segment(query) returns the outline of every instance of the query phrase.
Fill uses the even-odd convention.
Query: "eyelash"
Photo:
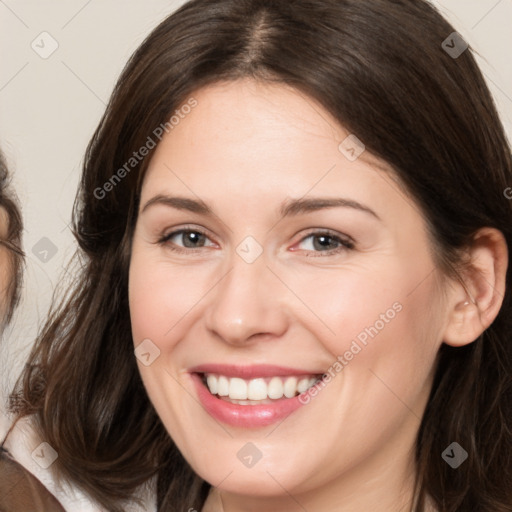
[[[353,250],[355,247],[353,240],[348,237],[343,237],[330,230],[326,229],[322,230],[313,231],[304,236],[299,242],[300,243],[311,237],[328,237],[339,243],[339,247],[330,250],[322,251],[307,251],[306,257],[324,257],[338,254],[345,251]],[[170,239],[177,235],[189,233],[194,233],[208,238],[207,233],[201,229],[189,227],[185,227],[169,233],[160,238],[157,242],[159,245],[166,246],[170,250],[177,253],[190,253],[190,251],[195,251],[195,249],[201,249],[204,247],[194,248],[183,248],[169,242]]]

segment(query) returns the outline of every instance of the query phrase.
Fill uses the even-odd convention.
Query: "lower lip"
[[[199,399],[206,411],[215,419],[222,422],[236,427],[251,428],[257,428],[267,426],[282,420],[304,405],[299,399],[300,395],[293,398],[276,400],[275,403],[256,405],[242,405],[234,404],[216,397],[210,393],[198,374],[194,373],[191,375],[197,390]]]

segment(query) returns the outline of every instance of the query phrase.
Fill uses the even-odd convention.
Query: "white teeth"
[[[213,375],[209,375],[207,378],[207,384],[209,389],[212,394],[217,394],[218,388],[218,384],[217,386],[218,381],[216,377]]]
[[[240,405],[245,405],[243,406],[250,405],[255,405],[260,403],[259,401],[249,400],[229,400],[233,403]]]
[[[282,398],[284,392],[282,379],[278,377],[273,377],[270,381],[268,385],[268,389],[267,393],[269,398],[274,399],[278,399]]]
[[[267,398],[267,385],[264,379],[260,378],[254,379],[249,381],[248,390],[248,400],[262,400]]]
[[[221,375],[218,379],[217,384],[217,394],[220,396],[228,396],[229,394],[229,382],[227,378]]]
[[[297,390],[299,393],[303,393],[305,391],[310,387],[308,378],[301,378],[297,385]],[[212,394],[216,394],[213,392],[212,390]]]
[[[231,378],[229,385],[229,399],[246,400],[247,398],[247,388],[248,388],[247,384],[243,379],[237,378]]]
[[[277,400],[284,397],[288,398],[292,398],[299,394],[304,392],[315,384],[318,379],[314,377],[297,377],[293,376],[287,377],[258,378],[247,380],[236,377],[229,378],[221,375],[208,374],[206,377],[206,384],[211,394],[229,398],[234,403],[241,405],[253,405],[259,402],[269,399]]]
[[[285,381],[284,388],[284,393],[285,397],[290,398],[294,397],[296,395],[297,387],[297,378],[295,377],[290,377]]]

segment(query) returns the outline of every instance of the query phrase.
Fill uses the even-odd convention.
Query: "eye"
[[[352,240],[329,231],[316,231],[318,232],[311,233],[302,239],[296,246],[299,249],[315,253],[325,253],[317,255],[322,256],[334,254],[349,250],[354,249],[354,244]]]
[[[316,256],[314,255],[322,256],[331,255],[354,248],[354,243],[350,238],[341,236],[329,231],[318,231],[309,234],[291,249],[294,251],[299,249],[313,254],[305,254],[308,256]],[[158,243],[165,246],[171,250],[178,252],[187,252],[187,250],[200,249],[206,247],[216,246],[203,231],[198,229],[193,229],[183,228],[169,233],[158,240]]]
[[[158,242],[159,244],[168,246],[169,249],[184,253],[184,249],[194,249],[216,245],[212,243],[208,244],[207,242],[211,242],[205,233],[197,229],[181,229],[169,233],[162,237]]]

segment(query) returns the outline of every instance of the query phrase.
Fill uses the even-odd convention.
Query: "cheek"
[[[184,272],[179,269],[170,267],[164,262],[158,261],[143,251],[139,251],[136,243],[134,243],[129,274],[129,302],[133,342],[135,347],[144,346],[144,351],[157,356],[146,366],[140,359],[138,363],[138,368],[150,399],[172,437],[183,445],[188,438],[187,427],[192,421],[182,421],[185,413],[197,406],[188,393],[184,393],[180,383],[180,370],[172,363],[176,360],[177,344],[186,334],[189,328],[187,315],[199,301],[202,294],[202,280],[193,272]]]
[[[387,264],[379,262],[375,270],[367,267],[330,269],[310,272],[308,278],[306,272],[292,274],[288,272],[286,283],[310,313],[302,316],[302,320],[307,323],[307,328],[320,336],[332,353],[339,354],[340,350],[348,349],[347,342],[356,338],[364,346],[368,341],[399,325],[405,329],[404,323],[396,320],[405,316],[415,317],[420,324],[429,310],[428,304],[432,299],[432,292],[428,282],[414,293],[410,293],[418,283],[420,274],[424,280],[422,269],[411,269],[405,272],[399,261]]]
[[[129,299],[133,338],[135,344],[146,338],[158,340],[160,344],[165,340],[166,346],[159,347],[164,350],[171,348],[168,344],[172,344],[175,336],[170,333],[176,330],[183,322],[187,315],[200,301],[207,291],[206,283],[208,282],[200,273],[184,268],[171,267],[164,262],[148,258],[134,250],[130,267],[129,286]]]
[[[344,384],[360,389],[361,384],[370,385],[370,381],[381,378],[394,390],[413,401],[428,383],[438,349],[442,340],[442,318],[438,292],[434,279],[431,261],[417,258],[411,261],[380,262],[374,271],[368,268],[354,268],[318,273],[312,281],[297,276],[294,281],[290,280],[290,286],[311,311],[301,318],[307,330],[313,333],[331,355],[330,374],[334,377],[343,373]]]

